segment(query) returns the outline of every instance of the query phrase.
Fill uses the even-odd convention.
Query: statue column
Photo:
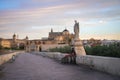
[[[78,23],[75,19],[74,30],[74,39],[73,44],[74,50],[76,54],[76,56],[82,56],[86,55],[86,53],[82,44],[82,42],[79,37],[79,21]]]

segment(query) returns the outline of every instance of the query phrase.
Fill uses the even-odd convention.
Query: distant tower
[[[25,39],[28,40],[29,39],[27,35]]]
[[[51,27],[51,32],[52,34],[53,30]]]
[[[13,42],[16,42],[17,37],[15,33],[14,32],[13,38]]]

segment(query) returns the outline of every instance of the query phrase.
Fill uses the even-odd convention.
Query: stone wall
[[[105,57],[97,56],[93,56],[88,55],[84,56],[77,56],[76,59],[76,63],[79,64],[87,65],[92,68],[95,69],[109,73],[115,75],[119,75],[120,77],[120,58]],[[63,54],[59,52],[36,52],[36,54],[51,58],[58,59],[56,60],[60,60],[67,54]]]
[[[0,55],[0,65],[4,64],[5,63],[11,59],[13,55],[16,55],[22,52],[13,52],[15,53],[3,54],[5,55]]]
[[[62,54],[59,52],[34,52],[33,54],[41,55],[42,56],[51,58],[59,60],[60,60],[67,54]]]
[[[102,71],[116,75],[119,75],[120,77],[120,58],[105,57],[97,56],[93,56],[87,55],[85,56],[77,56],[76,61],[77,64],[84,64],[90,66],[92,68]]]

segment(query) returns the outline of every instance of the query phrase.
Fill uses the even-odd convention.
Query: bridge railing
[[[41,55],[45,57],[53,58],[59,60],[63,63],[71,63],[71,59],[73,59],[73,62],[75,59],[76,64],[81,64],[89,66],[91,69],[95,69],[105,72],[116,75],[119,75],[120,77],[120,58],[107,57],[95,56],[88,55],[84,56],[79,56],[73,57],[75,56],[71,57],[71,56],[67,54],[63,54],[59,52],[38,52],[34,54],[36,54]]]
[[[85,55],[87,56],[77,56],[76,59],[76,63],[78,64],[82,64],[90,66],[90,68],[96,69],[101,71],[116,75],[119,75],[120,77],[120,58],[107,57],[97,56]]]
[[[20,54],[18,53],[23,53],[25,51],[19,51],[17,52],[18,51],[15,52],[6,54],[0,55],[0,65],[4,64],[5,63],[11,59],[12,57],[13,59],[13,56]]]

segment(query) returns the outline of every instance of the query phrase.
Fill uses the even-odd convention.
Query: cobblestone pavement
[[[120,77],[116,76],[115,76],[101,72],[95,70],[91,70],[91,69],[85,66],[72,65],[68,64],[62,64],[52,59],[45,57],[35,55],[27,53],[23,53],[25,54],[20,54],[16,60],[12,63],[8,63],[4,65],[5,67],[3,71],[3,74],[1,78],[0,76],[0,80],[120,80]]]

